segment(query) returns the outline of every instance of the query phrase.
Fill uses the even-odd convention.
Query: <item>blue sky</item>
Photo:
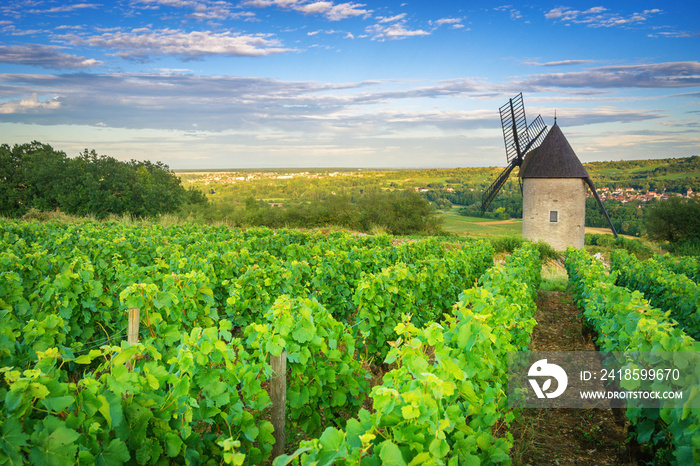
[[[522,91],[529,121],[540,113],[549,126],[555,119],[582,161],[677,157],[700,154],[700,2],[671,1],[514,3],[434,1],[390,2],[291,0],[124,0],[100,3],[29,0],[6,0],[0,7],[0,143],[12,144],[41,140],[73,157],[86,148],[121,159],[159,160],[174,168],[332,167],[456,167],[505,165],[505,152],[498,110],[509,98]]]

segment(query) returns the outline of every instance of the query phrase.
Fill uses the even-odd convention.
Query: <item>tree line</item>
[[[283,207],[273,207],[260,199],[266,193],[260,192],[254,197],[233,196],[227,203],[210,203],[203,191],[193,187],[185,190],[180,179],[164,163],[132,160],[125,162],[87,150],[72,158],[46,144],[36,142],[12,146],[0,144],[0,215],[8,217],[21,217],[33,209],[43,212],[57,211],[76,216],[92,216],[101,220],[111,215],[150,218],[165,214],[174,214],[184,220],[207,222],[223,221],[239,227],[265,226],[273,228],[286,227],[313,228],[333,225],[366,232],[379,228],[391,234],[433,234],[441,231],[434,209],[427,200],[411,190],[384,190],[370,184],[370,189],[365,185],[359,192],[351,194],[325,192],[291,202],[285,202]],[[305,180],[297,180],[296,188],[303,188]]]
[[[79,156],[72,158],[46,144],[35,141],[30,143],[11,146],[4,143],[0,147],[0,215],[11,217],[23,216],[31,209],[42,211],[59,211],[78,216],[90,215],[100,219],[113,215],[122,216],[149,217],[178,211],[184,203],[204,204],[208,202],[204,194],[197,190],[186,190],[181,184],[180,179],[171,172],[168,166],[160,162],[140,161],[133,160],[125,162],[86,149]]]

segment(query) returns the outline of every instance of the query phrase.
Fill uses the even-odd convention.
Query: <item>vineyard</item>
[[[697,335],[698,309],[700,303],[697,285],[684,275],[679,276],[668,270],[660,274],[660,263],[653,259],[641,262],[621,251],[613,251],[611,274],[606,273],[602,264],[581,250],[568,249],[566,264],[575,298],[583,309],[585,318],[598,332],[598,345],[602,351],[658,351],[671,352],[700,351],[700,344],[690,336],[689,332]],[[637,441],[641,444],[649,444],[656,453],[655,463],[696,464],[700,461],[700,410],[694,408],[674,409],[663,405],[661,409],[628,408],[625,413],[635,431]],[[677,383],[677,387],[693,387],[687,405],[700,396],[700,367],[696,367]],[[688,311],[687,295],[678,286],[679,282],[695,293],[694,311]],[[670,305],[671,297],[675,294],[679,308],[671,310],[663,310],[653,307],[650,302]],[[620,285],[633,286],[633,291]]]
[[[489,241],[446,242],[435,239],[401,240],[387,236],[362,236],[341,232],[253,229],[243,231],[220,227],[97,222],[49,223],[2,221],[0,264],[0,377],[0,464],[276,464],[474,464],[509,463],[513,437],[508,428],[520,413],[508,408],[508,352],[527,350],[533,328],[541,265],[537,249],[528,243],[494,266],[494,251]],[[621,252],[613,255],[611,273],[585,252],[571,249],[566,260],[572,291],[588,323],[596,329],[600,349],[696,351],[699,327],[697,262],[658,258],[643,262]],[[692,409],[626,410],[638,442],[650,445],[659,456],[683,465],[700,461],[700,413]],[[286,353],[286,423],[291,441],[282,456],[271,457],[276,438],[271,417],[270,384],[277,376],[269,361]],[[139,343],[127,343],[129,309],[140,310]],[[698,387],[699,370],[684,382]]]

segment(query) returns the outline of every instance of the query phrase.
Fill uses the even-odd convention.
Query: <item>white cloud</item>
[[[359,16],[368,17],[373,11],[365,9],[365,4],[351,2],[336,4],[331,1],[313,1],[311,2],[303,0],[248,0],[241,5],[258,8],[262,8],[274,6],[285,9],[289,9],[306,14],[312,14],[323,15],[329,20],[336,21]]]
[[[585,14],[597,14],[602,13],[605,11],[607,11],[607,8],[601,6],[595,7],[589,9],[582,13]]]
[[[617,132],[612,132],[602,135],[595,135],[586,142],[591,145],[585,151],[595,153],[599,152],[606,153],[610,153],[610,151],[618,151],[622,148],[654,147],[656,145],[664,145],[678,143],[678,135],[668,132],[653,134],[647,134],[631,132],[627,133]],[[632,159],[637,157],[626,157],[623,159]]]
[[[662,118],[666,116],[657,112],[632,109],[633,110],[609,106],[599,106],[592,108],[571,108],[559,109],[557,114],[558,122],[561,126],[581,126],[593,124],[608,123],[620,123],[635,122]],[[548,111],[549,115],[554,112]]]
[[[545,14],[545,18],[551,20],[569,21],[578,17],[581,12],[578,10],[573,10],[566,7],[558,7],[552,9]]]
[[[590,60],[563,60],[561,61],[554,61],[542,63],[530,61],[522,63],[525,65],[532,66],[542,66],[546,67],[563,66],[568,66],[585,64],[593,62]]]
[[[405,21],[401,21],[387,26],[380,24],[376,24],[372,26],[368,26],[365,31],[371,35],[374,39],[381,40],[389,40],[404,39],[410,37],[431,35],[430,32],[420,29],[407,29]]]
[[[354,35],[350,32],[339,30],[331,29],[329,30],[318,30],[307,32],[306,35],[312,37],[320,34],[333,35],[338,34],[343,36],[344,38],[349,39],[354,39]]]
[[[148,148],[149,157],[180,167],[203,167],[319,165],[370,166],[444,166],[487,165],[501,162],[502,150],[497,110],[505,96],[522,89],[521,83],[491,84],[469,79],[459,79],[418,86],[408,81],[333,83],[219,76],[215,77],[198,76],[169,70],[165,73],[28,75],[0,74],[0,95],[4,100],[0,107],[0,137],[6,142],[24,142],[28,135],[42,141],[48,133],[51,143],[71,139],[76,152],[97,143],[96,150],[128,159]],[[596,97],[573,99],[558,92],[557,117],[573,145],[583,139],[588,153],[603,152],[609,160],[611,152],[588,138],[576,137],[576,131],[591,131],[603,135],[601,128],[572,130],[594,124],[609,125],[631,122],[667,121],[664,112],[609,103],[595,105]],[[549,96],[528,96],[528,113],[552,119],[552,103],[538,107]],[[656,73],[685,70],[692,71],[692,65],[661,64]],[[668,145],[677,148],[688,143],[688,136],[670,137]],[[628,73],[630,67],[608,67],[608,73],[621,68]],[[212,157],[205,162],[193,161],[199,156]],[[639,151],[641,143],[628,147]],[[618,149],[613,156],[625,158]],[[228,154],[219,158],[215,154]]]
[[[306,14],[322,14],[327,12],[333,7],[333,3],[328,1],[321,1],[312,3],[300,5],[295,8],[296,10]]]
[[[511,5],[505,5],[497,7],[493,9],[497,11],[508,12],[510,15],[511,19],[515,20],[519,19],[523,17],[522,13]]]
[[[101,65],[103,63],[95,59],[62,53],[58,51],[58,47],[35,44],[24,44],[26,45],[0,46],[0,63],[16,64],[37,66],[49,69],[82,69],[89,68]]]
[[[589,9],[585,11],[576,10],[568,7],[557,7],[550,10],[544,15],[546,19],[564,23],[579,24],[583,24],[589,27],[612,27],[629,25],[644,22],[652,16],[661,13],[661,9],[651,9],[645,10],[641,13],[636,12],[626,15],[619,13],[615,13],[604,7],[598,6]]]
[[[236,128],[255,131],[265,128],[310,135],[334,121],[332,131],[340,131],[344,128],[354,128],[370,120],[374,126],[390,110],[382,110],[382,117],[376,117],[376,107],[390,106],[392,113],[403,114],[399,102],[412,99],[467,96],[484,88],[477,83],[464,79],[444,82],[422,87],[409,87],[402,90],[385,89],[382,82],[332,83],[281,81],[261,78],[206,77],[175,73],[169,69],[167,73],[147,74],[77,75],[18,75],[0,74],[0,88],[4,97],[15,101],[5,109],[14,110],[15,118],[3,120],[28,123],[93,125],[97,121],[111,127],[187,130],[196,122],[203,131],[224,131]],[[41,107],[36,99],[19,105],[17,96],[34,94],[43,95],[62,95],[60,100],[42,102],[44,109],[60,107],[60,114],[24,116],[16,112],[20,108]],[[439,119],[434,111],[430,113],[431,124],[436,124]],[[396,117],[386,121],[406,123],[407,119]],[[416,123],[419,117],[412,117],[411,122]],[[446,117],[443,125],[449,126]]]
[[[88,45],[102,48],[119,50],[115,53],[123,58],[146,58],[152,55],[175,55],[187,58],[193,58],[212,55],[247,56],[264,56],[293,51],[294,49],[282,47],[279,41],[266,34],[241,34],[229,32],[217,33],[206,31],[198,31],[186,32],[171,29],[153,30],[146,28],[140,28],[125,32],[120,31],[106,32],[100,35],[87,36],[74,34],[61,37],[75,45]]]
[[[158,9],[162,7],[189,9],[193,12],[187,16],[201,20],[222,20],[230,18],[243,17],[246,13],[233,12],[229,3],[221,1],[193,0],[134,0],[133,5],[142,5],[146,8]]]
[[[443,18],[436,21],[435,20],[435,25],[440,26],[441,26],[445,24],[457,25],[462,22],[462,18]]]
[[[602,88],[672,88],[695,87],[700,86],[700,62],[694,61],[686,62],[670,62],[650,64],[628,65],[599,67],[579,72],[536,75],[525,79],[520,84],[534,89],[546,87],[579,87]]]
[[[700,37],[700,32],[676,31],[659,31],[657,32],[651,33],[647,36],[652,37],[679,38],[687,38]]]
[[[43,110],[53,110],[61,108],[61,103],[57,97],[49,98],[42,101],[39,99],[37,94],[34,94],[30,97],[25,99],[10,101],[0,101],[0,114],[25,114]]]
[[[378,17],[379,22],[382,23],[386,23],[398,21],[403,19],[406,17],[406,13],[401,13],[401,14],[389,17]]]
[[[363,9],[364,4],[350,3],[345,3],[341,4],[335,5],[326,12],[324,14],[330,21],[337,21],[352,17],[363,16],[367,16],[372,12],[369,10]]]
[[[47,9],[34,9],[28,10],[28,13],[37,14],[41,14],[62,13],[69,12],[77,10],[86,9],[100,9],[103,5],[99,4],[79,3],[77,4],[63,5],[54,7]]]

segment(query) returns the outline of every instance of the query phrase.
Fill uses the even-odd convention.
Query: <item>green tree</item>
[[[23,214],[27,208],[22,198],[22,190],[21,175],[19,171],[19,161],[14,151],[8,145],[4,144],[0,146],[0,214],[8,216],[15,216]]]
[[[700,241],[700,199],[685,199],[678,197],[672,197],[670,199],[658,202],[647,214],[646,223],[647,232],[652,239],[668,241],[672,243],[689,242],[695,242]]]
[[[76,215],[93,215],[101,219],[111,214],[144,217],[177,211],[185,201],[201,204],[206,201],[205,196],[186,192],[179,179],[162,162],[138,161],[124,162],[86,150],[77,157],[69,159],[64,152],[54,150],[51,146],[34,141],[28,144],[16,145],[11,148],[4,143],[0,148],[0,214],[14,217],[22,215],[31,208],[45,211],[57,209]]]
[[[0,148],[0,206],[0,214],[10,216],[18,216],[23,214],[32,207],[42,210],[52,210],[60,206],[55,197],[63,188],[66,155],[62,152],[55,152],[51,146],[35,141],[27,144],[16,145],[11,148],[4,143]]]
[[[21,160],[21,169],[24,186],[24,197],[32,207],[44,211],[54,210],[60,206],[57,199],[60,192],[65,189],[64,182],[65,168],[67,157],[65,153],[56,151],[49,145],[40,143],[35,141],[29,144],[22,145],[15,148],[19,153]]]

